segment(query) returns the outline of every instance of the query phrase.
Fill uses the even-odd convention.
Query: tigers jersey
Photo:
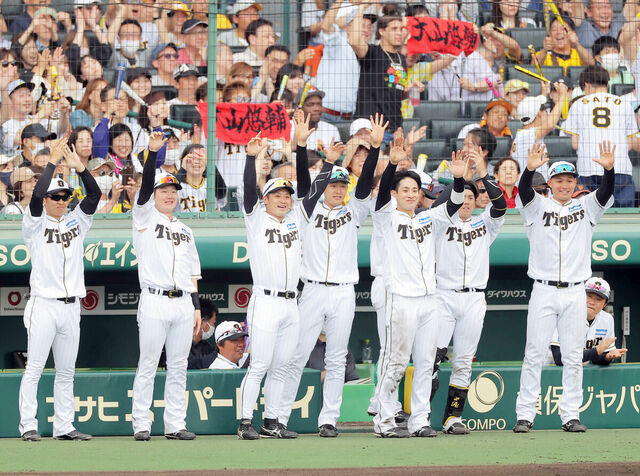
[[[465,288],[485,289],[489,276],[489,268],[490,246],[498,235],[504,221],[504,215],[497,219],[491,218],[489,207],[479,215],[475,215],[464,221],[458,218],[452,223],[441,229],[445,236],[439,238],[436,247],[436,262],[442,264],[436,267],[436,277],[438,289],[458,290]]]
[[[534,144],[543,144],[543,139],[536,139],[536,135],[538,128],[534,127],[533,128],[519,129],[516,134],[515,138],[512,145],[511,153],[511,157],[517,161],[520,167],[520,171],[522,171],[526,168],[528,159],[528,153]],[[548,171],[549,167],[548,163],[546,163],[536,170],[536,171],[542,174],[546,181],[548,177]],[[545,148],[545,157],[549,156]]]
[[[597,346],[604,340],[610,338],[615,338],[615,334],[614,319],[612,315],[603,310],[598,313],[591,322],[585,320],[586,325],[585,334],[585,342],[584,349],[587,350]],[[559,346],[558,334],[556,329],[552,338],[551,345]],[[607,352],[616,348],[615,343],[612,343],[606,350]]]
[[[244,194],[243,176],[246,157],[246,151],[244,145],[226,143],[216,138],[216,168],[223,178],[227,187],[236,187],[238,200],[241,208],[241,201]]]
[[[596,192],[576,199],[572,199],[563,205],[552,198],[535,193],[533,199],[523,208],[520,194],[516,198],[516,203],[524,224],[530,246],[528,265],[528,276],[533,279],[551,281],[578,282],[587,280],[591,275],[591,240],[596,224],[607,208],[611,207],[614,201],[613,195],[605,205],[598,203]]]
[[[627,137],[636,133],[638,129],[633,112],[629,103],[614,95],[603,92],[586,95],[571,106],[567,119],[563,127],[568,132],[579,136],[577,170],[580,176],[603,175],[603,167],[591,160],[600,156],[599,146],[605,139],[616,145],[614,167],[616,174],[632,174],[632,166],[628,154]]]
[[[176,212],[205,212],[207,209],[207,178],[203,178],[199,185],[194,185],[185,180],[181,182],[182,189],[178,191],[178,202],[176,208]]]

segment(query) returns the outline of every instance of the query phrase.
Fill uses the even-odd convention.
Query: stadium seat
[[[423,120],[419,119],[413,118],[415,119],[404,119],[402,123],[402,126],[405,134],[411,130],[414,126],[418,128],[424,123],[426,123],[426,121],[421,121]]]
[[[466,112],[465,116],[469,117],[472,119],[477,120],[481,119],[483,114],[485,111],[487,105],[487,101],[468,101],[466,104]]]
[[[507,69],[507,79],[520,79],[524,81],[530,82],[536,82],[535,79],[525,74],[520,72],[515,69],[515,65],[509,65]],[[548,79],[551,80],[563,74],[563,69],[559,66],[543,66],[541,67],[543,74],[543,76]],[[521,65],[525,68],[537,74],[538,72],[536,67],[532,65]]]
[[[546,30],[543,28],[513,28],[508,30],[508,35],[515,39],[523,51],[523,53],[528,51],[528,45],[531,44],[538,50],[542,48],[543,42],[546,35]]]
[[[473,121],[467,118],[468,119],[437,119],[431,120],[428,129],[428,133],[432,139],[455,139],[463,127],[469,124],[473,123]]]
[[[508,122],[508,126],[512,134],[512,137],[515,137],[517,130],[521,129],[523,127],[521,121],[519,120],[513,119]]]
[[[510,155],[512,140],[510,137],[496,137],[497,146],[493,155],[493,159],[498,159],[511,156]]]
[[[9,18],[11,19],[20,15],[23,11],[23,4],[22,0],[4,0],[2,3],[2,14],[5,19],[9,24]]]
[[[421,154],[426,154],[429,160],[434,159],[446,159],[450,158],[450,154],[451,152],[448,146],[448,142],[443,139],[426,139],[428,140],[423,140],[416,143],[413,148],[413,157],[415,162]]]
[[[329,122],[333,125],[338,129],[342,142],[345,143],[347,142],[350,136],[349,133],[351,122],[347,121],[338,121],[336,122]]]
[[[612,88],[612,92],[614,95],[621,96],[629,93],[633,91],[635,87],[633,84],[614,84]]]
[[[116,70],[113,68],[103,68],[103,78],[111,84],[114,84],[114,82],[116,75]]]
[[[567,74],[572,81],[573,81],[573,86],[578,88],[579,84],[579,79],[580,75],[585,68],[584,66],[573,66],[567,68]],[[553,78],[549,78],[547,79],[551,79]]]
[[[429,102],[422,103],[414,108],[414,118],[418,118],[422,120],[422,123],[426,123],[428,120],[442,118],[457,118],[462,117],[462,107],[460,102],[456,101],[435,101]]]
[[[550,163],[550,165],[556,162],[560,161],[564,161],[569,162],[575,165],[577,161],[577,157],[575,156],[559,156],[557,157],[550,157],[549,165]]]
[[[170,118],[171,120],[184,122],[192,124],[194,122],[193,120],[199,113],[194,105],[172,105],[170,108]]]
[[[229,186],[227,189],[227,204],[220,210],[225,212],[234,211],[239,211],[239,206],[237,194],[237,187],[233,186]]]
[[[177,91],[175,87],[171,86],[153,86],[152,89],[152,93],[159,92],[163,92],[165,95],[167,101],[168,101],[176,97],[177,97]]]
[[[70,13],[73,13],[74,9],[75,2],[71,2],[68,0],[51,0],[50,7],[54,9],[58,12],[62,11]],[[3,7],[4,10],[4,4]]]
[[[575,156],[576,154],[571,145],[571,138],[562,136],[548,136],[544,138],[544,142],[547,148],[547,151],[550,157],[565,156]]]

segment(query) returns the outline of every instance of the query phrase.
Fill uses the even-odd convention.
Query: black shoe
[[[31,430],[22,434],[21,437],[24,441],[40,441],[41,439],[41,435],[35,430]]]
[[[187,431],[186,429],[182,429],[177,432],[173,433],[165,434],[166,439],[187,440],[194,440],[196,437],[195,433]]]
[[[54,439],[59,440],[71,440],[86,441],[92,439],[92,435],[82,433],[77,430],[74,430],[66,434],[58,436],[54,436]]]
[[[148,441],[152,438],[149,431],[139,431],[134,434],[134,440],[139,441]]]
[[[377,414],[377,412],[369,411],[367,411],[368,415],[372,417],[375,417]]]
[[[273,426],[267,426],[269,427],[262,426],[259,433],[260,437],[265,438],[292,439],[298,438],[298,433],[288,430],[284,424],[280,423],[277,423]]]
[[[253,426],[251,420],[245,420],[243,419],[237,431],[238,438],[244,440],[255,440],[259,439],[259,435]]]
[[[409,438],[410,436],[408,430],[403,428],[398,427],[394,427],[390,429],[381,433],[375,433],[375,435],[381,438]]]
[[[443,433],[447,434],[458,435],[465,435],[470,434],[470,430],[463,425],[462,423],[458,422],[453,422],[449,428],[445,430],[443,428]]]
[[[437,433],[432,427],[428,426],[425,426],[414,432],[411,436],[418,437],[436,437]]]
[[[528,433],[533,425],[533,423],[527,420],[517,420],[517,422],[513,429],[514,434],[515,433]]]
[[[399,425],[401,424],[405,424],[407,423],[410,416],[411,415],[407,413],[402,410],[401,410],[396,413],[395,417],[395,423]]]
[[[562,425],[562,429],[565,431],[570,432],[585,432],[588,428],[577,419],[573,419]]]
[[[324,424],[319,427],[319,436],[324,437],[336,437],[338,436],[338,432],[336,428],[332,425],[328,424]]]

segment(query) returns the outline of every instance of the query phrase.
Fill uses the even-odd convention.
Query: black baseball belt
[[[268,289],[264,289],[264,294],[270,296],[279,297],[287,299],[294,299],[298,296],[297,295],[296,291],[280,291]]]
[[[483,288],[470,288],[467,287],[463,288],[455,290],[455,292],[460,293],[479,292],[483,292],[486,290]]]
[[[170,298],[179,298],[183,296],[184,292],[181,290],[174,289],[170,290],[154,289],[156,288],[147,287],[148,291],[152,294],[160,295],[169,297]]]
[[[62,302],[66,304],[73,303],[75,303],[76,299],[75,295],[74,297],[70,297],[56,298],[57,300]]]
[[[546,285],[558,288],[566,288],[583,284],[583,282],[582,281],[578,282],[574,282],[554,281],[550,281],[535,279],[536,282]]]

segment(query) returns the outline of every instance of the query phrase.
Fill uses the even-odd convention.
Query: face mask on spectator
[[[215,330],[214,326],[210,325],[209,326],[209,330],[207,331],[203,331],[202,334],[202,340],[207,340],[213,336]]]
[[[41,151],[45,148],[45,147],[44,143],[40,142],[41,143],[36,143],[34,147],[31,152],[32,152],[32,155],[35,156]]]
[[[136,53],[139,49],[140,45],[140,41],[138,40],[123,40],[121,41],[120,42],[120,47],[122,52],[129,55],[135,55]]]
[[[166,153],[165,158],[164,165],[171,166],[176,166],[179,164],[180,156],[180,151],[179,149],[175,149],[173,150],[167,150]]]
[[[84,48],[84,47],[80,49],[80,56],[81,58],[90,54],[90,52],[89,48]]]
[[[113,185],[114,179],[115,178],[111,175],[102,175],[104,176],[93,177],[104,195],[108,194],[111,190]]]
[[[603,68],[609,72],[616,71],[620,65],[620,54],[610,53],[612,54],[606,54],[601,57],[601,64]]]

